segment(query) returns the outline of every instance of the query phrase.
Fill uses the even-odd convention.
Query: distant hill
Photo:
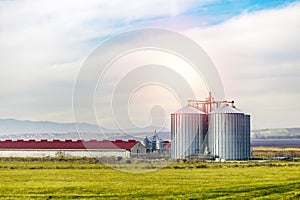
[[[167,129],[154,126],[150,126],[142,128],[135,128],[127,129],[123,131],[119,130],[112,130],[101,127],[93,124],[85,123],[59,123],[48,121],[33,121],[25,120],[25,121],[13,119],[0,119],[0,139],[14,139],[12,140],[21,139],[38,139],[36,140],[47,139],[51,140],[54,139],[63,139],[61,140],[70,139],[76,140],[79,139],[96,139],[100,140],[105,139],[121,139],[125,140],[132,139],[140,140],[148,136],[152,136],[156,130],[158,132],[162,139],[170,139],[170,131]],[[83,130],[84,132],[78,134],[76,127],[81,131]]]
[[[151,126],[140,128],[130,128],[123,131],[119,130],[111,130],[94,124],[84,123],[59,123],[48,121],[36,121],[9,119],[0,119],[0,139],[64,139],[99,139],[97,140],[106,139],[124,139],[122,140],[135,139],[140,140],[146,137],[154,136],[153,135],[156,129],[160,137],[165,140],[170,140],[170,129],[162,128],[155,126]],[[251,130],[251,138],[252,142],[259,142],[263,140],[266,141],[266,140],[274,142],[276,140],[288,140],[300,141],[300,128],[278,128],[274,129],[269,129]],[[80,130],[84,130],[84,132],[79,134],[77,132],[76,125]]]
[[[252,130],[251,133],[251,138],[254,139],[300,139],[300,128],[278,128],[274,129],[268,129]]]
[[[47,121],[33,121],[25,120],[25,121],[13,119],[0,119],[0,133],[3,134],[36,133],[58,133],[77,132],[75,125],[75,123],[59,123]],[[85,123],[76,123],[76,127],[77,126],[81,129],[86,131],[87,132],[95,133],[103,131],[108,132],[109,130],[102,127],[100,127],[96,125]]]
[[[166,128],[155,126],[149,126],[145,127],[140,127],[125,129],[126,132],[131,133],[146,133],[153,132],[154,134],[155,130],[157,132],[170,132],[170,130]]]
[[[300,128],[277,128],[275,129],[270,129],[252,130],[251,135],[251,146],[262,146],[283,147],[300,147]]]

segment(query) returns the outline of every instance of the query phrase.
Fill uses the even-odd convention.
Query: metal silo
[[[229,160],[234,160],[245,159],[248,149],[247,145],[245,143],[246,137],[245,130],[244,113],[235,108],[228,105],[224,105],[210,113],[208,116],[208,151],[213,155],[222,159]]]
[[[152,152],[156,152],[157,150],[157,141],[158,143],[157,139],[158,141],[157,135],[154,135],[151,140],[151,146]]]
[[[251,146],[250,141],[250,136],[251,130],[250,125],[251,121],[250,120],[250,115],[245,114],[244,116],[244,120],[245,126],[244,124],[245,132],[245,153],[244,158],[251,158],[251,154],[250,150]]]
[[[170,115],[171,117],[171,157],[174,159],[182,159],[194,154],[203,154],[205,146],[204,143],[204,139],[206,135],[207,119],[207,115],[203,112],[191,106],[187,106]]]
[[[151,142],[147,136],[146,137],[143,141],[142,144],[143,142],[143,144],[146,148],[146,152],[149,153],[151,152],[151,146],[152,148],[151,143]]]
[[[151,140],[152,142],[151,141],[152,145],[152,152],[157,152],[161,153],[163,150],[163,141],[158,135],[157,133],[156,135],[156,131],[154,136],[153,136]]]

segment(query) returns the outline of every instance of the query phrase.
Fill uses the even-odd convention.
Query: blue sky
[[[191,9],[190,13],[197,15],[197,14],[206,15],[215,15],[220,16],[218,15],[224,16],[226,15],[229,16],[222,19],[224,20],[234,16],[242,14],[244,12],[253,12],[266,9],[282,7],[293,2],[297,2],[294,0],[276,0],[272,1],[260,0],[245,0],[241,1],[237,0],[220,0],[218,1],[212,1],[204,5],[197,8]]]
[[[300,56],[300,1],[238,1],[234,0],[222,1],[209,0],[201,1],[188,0],[184,1],[155,0],[151,1],[111,1],[107,0],[99,1],[55,1],[33,1],[29,0],[21,1],[15,1],[0,1],[0,99],[1,107],[0,118],[11,118],[31,120],[47,120],[59,122],[73,122],[72,97],[73,85],[84,61],[93,50],[105,40],[117,35],[122,32],[138,28],[149,27],[165,28],[180,32],[195,41],[204,49],[214,62],[222,79],[227,98],[236,100],[238,107],[252,114],[252,128],[293,127],[300,126],[298,118],[300,108],[299,104],[300,94],[298,83],[300,79]],[[136,112],[133,107],[131,112],[137,114],[132,118],[140,120],[142,125],[152,125],[149,110],[143,110]],[[109,115],[103,115],[107,118],[101,126],[114,129],[113,121]],[[149,107],[155,100],[143,102],[140,107]],[[178,109],[174,106],[165,108],[165,117],[169,116],[170,109]],[[97,123],[87,116],[83,121]],[[133,58],[122,63],[133,64]],[[166,100],[162,100],[161,104],[167,104]],[[156,114],[161,115],[159,108]],[[201,98],[207,94],[199,94]]]
[[[198,15],[203,16],[209,16],[213,18],[211,22],[208,24],[216,24],[221,23],[235,16],[241,15],[242,14],[246,12],[250,13],[266,9],[283,7],[290,3],[294,2],[296,1],[290,0],[276,0],[272,1],[260,0],[225,0],[220,1],[213,1],[212,2],[191,10],[185,13],[185,14],[189,15],[198,16]]]
[[[213,0],[211,1],[201,1],[197,2],[195,1],[193,6],[187,9],[180,12],[175,16],[166,15],[166,12],[159,15],[149,16],[142,18],[137,18],[129,21],[124,18],[111,21],[109,27],[116,27],[123,28],[123,30],[128,30],[131,28],[136,28],[157,26],[156,22],[166,21],[166,23],[171,22],[170,27],[184,27],[184,28],[204,25],[207,26],[219,24],[225,21],[245,13],[251,13],[267,9],[281,8],[298,1],[292,0],[276,0],[270,1],[260,0]],[[96,44],[97,45],[102,41],[110,37],[116,33],[112,33],[112,35],[107,35],[103,37],[99,38],[95,38],[90,41],[92,45]],[[90,26],[97,25],[98,19],[91,21]],[[194,20],[200,19],[198,23]],[[192,23],[188,22],[191,18]]]

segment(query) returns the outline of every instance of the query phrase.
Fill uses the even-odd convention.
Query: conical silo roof
[[[207,114],[203,112],[198,109],[195,108],[191,106],[188,105],[176,111],[174,114]]]
[[[211,112],[212,113],[238,113],[243,114],[243,112],[236,108],[232,107],[228,105],[224,105]]]

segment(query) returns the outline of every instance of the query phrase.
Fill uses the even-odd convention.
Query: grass
[[[108,199],[215,199],[300,199],[300,162],[278,162],[278,161],[263,163],[252,162],[212,163],[197,162],[197,161],[186,163],[181,162],[172,164],[162,169],[146,173],[127,173],[112,169],[100,163],[95,162],[92,160],[32,160],[34,161],[2,159],[0,162],[0,199],[100,199],[98,198]],[[132,168],[136,165],[130,165]]]
[[[274,157],[283,156],[292,158],[296,157],[300,157],[300,148],[294,147],[289,147],[285,148],[279,147],[269,147],[260,146],[256,147],[252,147],[252,156],[258,158],[270,158]]]

